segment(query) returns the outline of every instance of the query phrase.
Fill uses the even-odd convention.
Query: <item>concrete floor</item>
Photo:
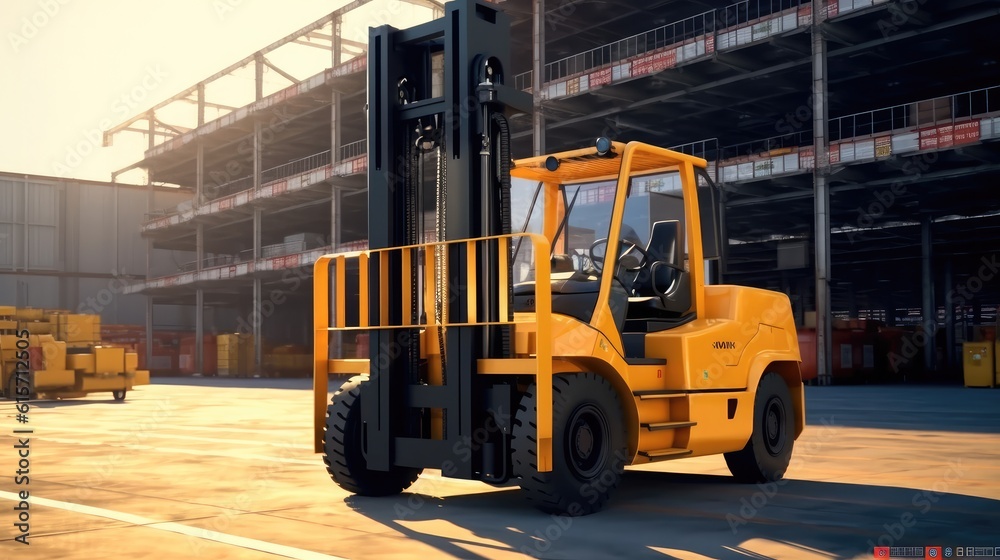
[[[30,546],[15,543],[16,469],[15,404],[0,400],[0,559],[146,559],[513,558],[871,558],[875,543],[896,546],[1000,546],[1000,390],[947,387],[808,387],[808,426],[797,446],[787,481],[771,487],[733,484],[721,457],[685,459],[629,472],[607,510],[586,518],[556,519],[525,506],[516,488],[497,488],[425,474],[408,493],[386,499],[351,497],[331,481],[310,444],[310,394],[305,380],[205,380],[158,380],[129,394],[125,403],[113,402],[107,393],[69,401],[35,403],[30,412]]]

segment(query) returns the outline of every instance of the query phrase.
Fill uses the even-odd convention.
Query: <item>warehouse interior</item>
[[[1000,73],[991,35],[1000,20],[1000,7],[987,0],[940,3],[896,0],[796,0],[605,2],[509,0],[498,3],[513,19],[512,80],[534,97],[534,112],[512,119],[515,158],[578,147],[599,136],[654,143],[704,157],[724,195],[725,258],[719,281],[775,289],[789,295],[795,311],[804,357],[816,382],[959,379],[962,341],[993,335],[1000,292],[1000,197],[992,188],[1000,177]],[[311,319],[311,264],[327,252],[366,248],[366,46],[355,31],[402,17],[390,2],[359,0],[299,29],[108,131],[104,144],[111,146],[118,135],[143,135],[149,143],[143,158],[111,178],[123,184],[137,170],[148,174],[143,218],[133,233],[149,254],[183,254],[187,260],[163,270],[164,259],[154,256],[124,291],[144,303],[146,363],[153,363],[155,352],[175,355],[167,370],[217,375],[215,334],[239,332],[250,346],[241,375],[268,375],[267,356],[275,352],[308,355]],[[159,328],[165,308],[190,312],[188,359],[180,360],[177,329]],[[404,27],[439,16],[441,7],[430,0],[407,1]],[[220,83],[245,75],[255,87],[234,100]],[[181,200],[164,200],[151,194],[170,188]],[[0,227],[16,222],[0,213]]]

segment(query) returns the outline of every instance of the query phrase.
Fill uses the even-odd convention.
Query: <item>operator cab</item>
[[[543,170],[530,164],[541,162],[541,158],[515,163],[513,223],[523,231],[543,234],[551,240],[551,276],[552,310],[590,324],[593,318],[605,272],[612,276],[608,303],[625,347],[632,336],[672,328],[694,318],[684,199],[679,170],[655,161],[633,161],[632,172],[625,182],[619,182],[621,162],[619,154],[623,145],[615,144],[604,156],[593,148],[548,157]],[[536,288],[531,264],[533,260],[528,243],[514,245],[514,311],[533,312]],[[714,186],[706,174],[698,179],[710,197],[703,197],[702,226],[704,243],[715,243]],[[610,239],[616,208],[622,208],[617,239]],[[626,185],[624,205],[615,204],[620,184]],[[707,258],[717,256],[717,251],[706,251]],[[712,216],[706,221],[705,210]],[[575,164],[578,169],[564,169]]]

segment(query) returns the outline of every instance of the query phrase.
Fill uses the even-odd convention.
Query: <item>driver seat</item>
[[[650,318],[676,318],[684,314],[691,307],[690,281],[688,272],[674,268],[682,265],[681,250],[681,228],[679,220],[666,220],[653,223],[646,251],[652,261],[643,266],[632,285],[632,294],[629,298],[627,318],[631,319]]]

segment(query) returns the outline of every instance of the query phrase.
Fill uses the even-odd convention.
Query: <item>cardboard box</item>
[[[125,348],[98,346],[94,348],[94,369],[97,374],[117,374],[125,372]]]
[[[13,330],[17,329],[17,321],[15,320],[2,319],[0,322],[0,330]]]
[[[80,371],[83,373],[92,374],[96,373],[94,358],[94,354],[71,354],[67,356],[67,368],[76,371]]]
[[[16,313],[16,307],[12,306],[0,305],[0,317],[13,317]]]
[[[60,340],[72,343],[100,343],[100,316],[96,315],[80,314],[62,314],[53,316],[56,320],[56,337]]]

